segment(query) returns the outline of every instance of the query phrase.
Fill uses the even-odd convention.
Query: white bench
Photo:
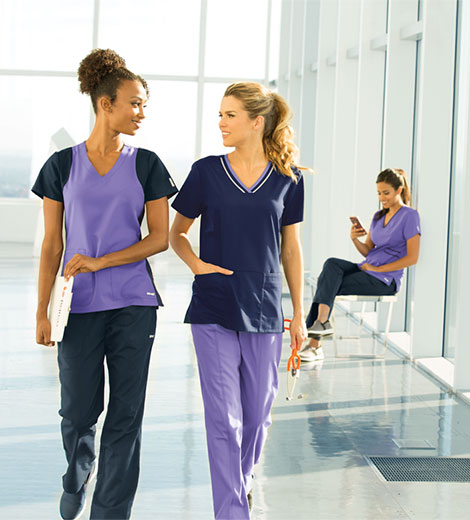
[[[340,335],[336,333],[335,320],[335,304],[333,307],[330,318],[334,329],[333,338],[335,350],[335,356],[339,358],[359,358],[363,357],[372,358],[385,358],[386,350],[392,315],[393,308],[394,304],[397,300],[397,295],[378,296],[364,295],[338,295],[335,299],[335,303],[346,302],[352,303],[361,302],[362,304],[359,320],[357,335],[351,336]],[[356,339],[360,341],[366,303],[388,303],[388,312],[385,331],[384,335],[383,350],[381,354],[342,354],[338,352],[337,339]],[[352,315],[352,312],[347,312],[348,315]]]

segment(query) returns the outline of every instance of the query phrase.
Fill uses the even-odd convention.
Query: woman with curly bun
[[[256,83],[235,83],[226,89],[220,108],[220,128],[224,145],[236,149],[227,155],[205,157],[195,163],[173,204],[177,212],[170,234],[171,245],[195,275],[192,298],[185,319],[191,326],[198,362],[204,406],[215,519],[248,519],[252,503],[252,478],[254,466],[259,460],[271,421],[270,410],[278,388],[277,371],[280,359],[284,325],[281,303],[282,285],[281,260],[290,290],[294,313],[290,329],[291,345],[300,348],[306,336],[303,312],[302,282],[303,274],[299,229],[303,216],[304,187],[302,174],[296,164],[296,149],[289,124],[290,110],[282,97]],[[188,232],[197,216],[201,216],[199,257],[195,255],[188,240]]]
[[[96,49],[81,62],[78,72],[81,92],[90,95],[96,118],[94,128],[86,141],[53,154],[41,169],[32,191],[43,199],[45,230],[40,262],[37,317],[37,343],[51,346],[51,327],[46,315],[52,288],[60,263],[63,249],[62,226],[65,218],[66,238],[63,274],[66,279],[75,276],[70,316],[62,341],[58,343],[58,358],[61,393],[62,438],[68,464],[63,480],[63,492],[60,503],[60,515],[65,520],[77,518],[83,511],[87,486],[98,468],[97,480],[91,508],[91,519],[129,519],[138,481],[142,419],[150,355],[156,326],[156,310],[162,302],[154,284],[147,258],[168,248],[168,198],[177,192],[176,186],[156,153],[124,144],[122,135],[135,135],[145,117],[144,110],[149,92],[145,80],[127,69],[124,60],[113,51]],[[98,465],[96,461],[94,442],[97,420],[104,408],[104,363],[106,359],[109,381],[109,401],[101,438]],[[140,227],[145,212],[150,233],[142,239]]]

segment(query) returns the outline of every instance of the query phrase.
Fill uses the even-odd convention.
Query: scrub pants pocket
[[[78,358],[82,353],[84,346],[89,341],[90,333],[93,329],[89,326],[89,321],[94,313],[75,313],[69,315],[67,326],[65,327],[63,340],[58,343],[58,354],[63,360]]]

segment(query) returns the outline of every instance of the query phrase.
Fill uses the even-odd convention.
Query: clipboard
[[[62,276],[57,276],[53,287],[51,293],[48,316],[51,327],[51,335],[50,340],[54,342],[58,342],[62,341],[65,328],[67,324],[70,311],[71,302],[73,293],[72,292],[74,278],[72,276],[68,281]]]

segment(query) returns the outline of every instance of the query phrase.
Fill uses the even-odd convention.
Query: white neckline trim
[[[269,172],[259,186],[255,188],[255,189],[250,192],[253,193],[254,193],[261,188],[268,179],[272,173],[273,169],[273,166],[271,166],[271,168]]]
[[[224,170],[231,182],[243,193],[248,193],[238,185],[232,178],[227,170],[223,160],[223,157],[220,157],[220,160]]]
[[[223,157],[220,157],[220,161],[226,174],[232,183],[243,193],[254,193],[260,189],[268,179],[271,175],[274,167],[271,164],[271,168],[269,172],[265,177],[261,183],[253,190],[247,189],[249,188],[244,189],[237,183],[234,180],[228,171],[224,162]]]

